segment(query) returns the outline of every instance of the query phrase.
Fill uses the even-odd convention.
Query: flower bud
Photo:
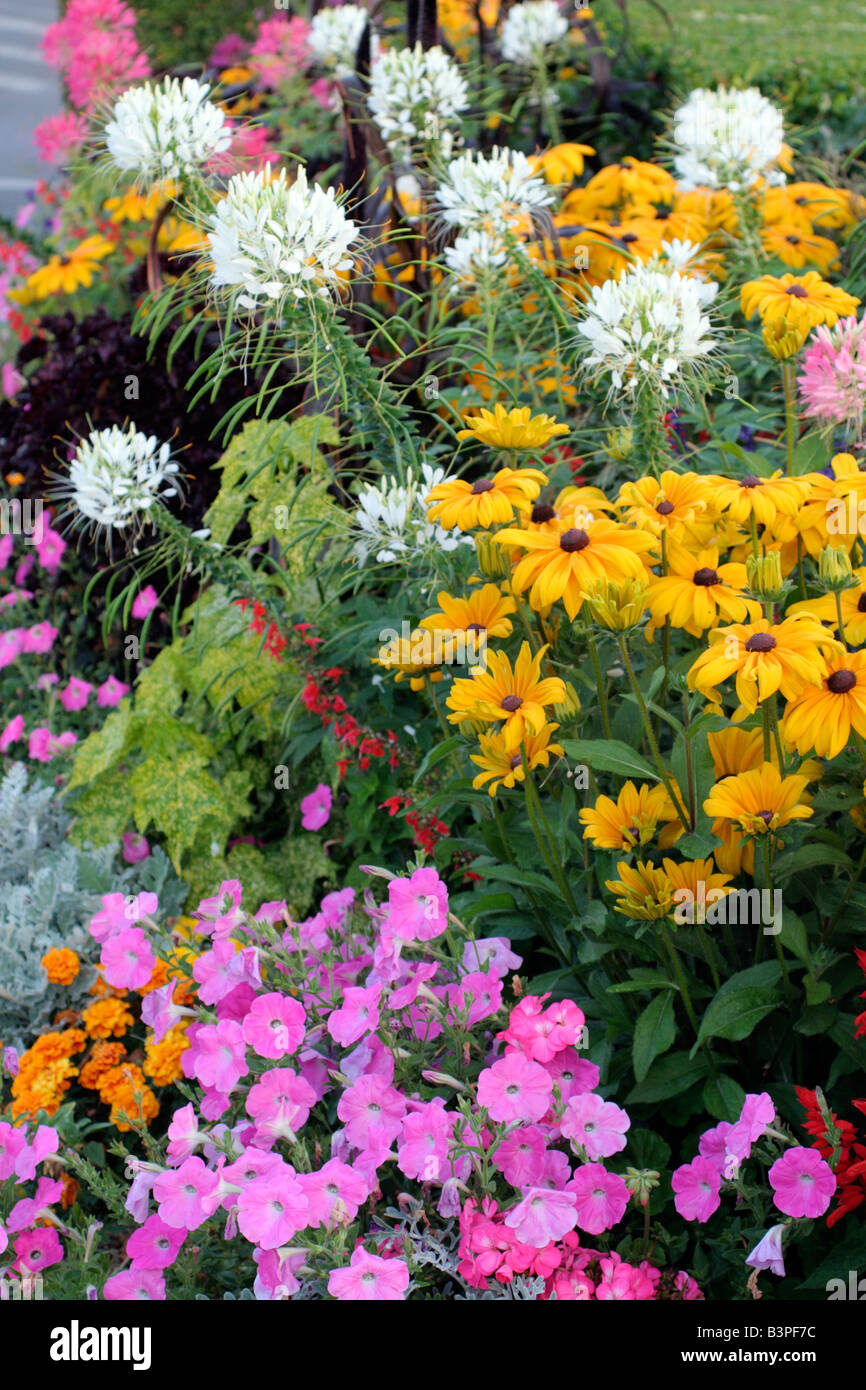
[[[749,590],[758,600],[775,602],[781,598],[786,587],[781,570],[780,555],[778,551],[771,551],[763,555],[749,555],[746,560],[747,579]]]
[[[821,552],[819,559],[819,574],[822,587],[828,592],[837,592],[850,587],[855,582],[849,553],[844,547],[828,547]]]
[[[629,579],[617,584],[607,580],[601,580],[584,594],[585,606],[595,623],[608,630],[622,632],[640,625],[647,607],[649,592],[647,584],[640,580]]]
[[[476,552],[479,569],[486,578],[493,580],[502,580],[510,575],[510,566],[507,555],[501,546],[496,544],[494,536],[486,533],[480,533],[475,538]]]

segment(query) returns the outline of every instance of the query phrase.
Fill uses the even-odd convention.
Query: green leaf
[[[130,775],[134,801],[134,812],[137,829],[143,834],[152,823],[165,838],[167,850],[176,870],[180,873],[183,854],[193,845],[200,830],[206,822],[225,824],[229,811],[234,814],[221,787],[207,771],[203,757],[190,750],[182,752],[174,759],[152,758],[139,765]]]
[[[723,1073],[713,1077],[709,1077],[705,1083],[702,1094],[703,1102],[707,1109],[716,1119],[733,1123],[739,1119],[745,1099],[745,1091],[733,1078]]]
[[[634,1031],[632,1053],[635,1078],[638,1083],[644,1080],[653,1061],[672,1046],[676,1033],[672,993],[659,993],[646,1007],[637,1020]]]
[[[539,890],[551,894],[558,895],[558,889],[551,878],[535,871],[510,864],[494,864],[478,866],[478,861],[473,861],[472,868],[481,874],[482,878],[500,880]]]
[[[708,1068],[706,1056],[691,1057],[688,1052],[680,1051],[661,1058],[655,1062],[644,1080],[631,1090],[626,1099],[626,1103],[654,1103],[669,1099],[687,1090],[706,1075]]]
[[[778,1007],[782,1000],[769,988],[747,987],[718,992],[705,1011],[699,1030],[697,1045],[708,1038],[719,1037],[734,1041],[741,1041],[750,1035],[761,1019]]]
[[[792,954],[808,966],[811,959],[806,928],[801,918],[790,909],[784,907],[782,917],[781,944]]]
[[[609,740],[562,740],[562,746],[567,756],[590,767],[594,771],[607,771],[629,778],[649,779],[654,782],[659,781],[658,773],[650,763],[626,743],[613,739]]]
[[[777,882],[795,873],[827,865],[841,867],[849,871],[853,868],[851,858],[841,850],[831,845],[818,842],[812,842],[797,849],[780,854],[775,861],[774,874]]]
[[[418,782],[420,778],[461,747],[463,741],[460,737],[455,735],[432,747],[424,757],[413,779],[413,783]]]
[[[101,776],[75,797],[71,805],[76,818],[67,836],[75,845],[82,846],[88,841],[97,847],[117,842],[126,830],[133,817],[133,793],[129,777],[110,771]]]
[[[119,707],[110,713],[100,728],[91,733],[75,751],[73,772],[67,787],[69,791],[93,781],[98,776],[119,761],[127,747],[131,731],[132,709],[130,700],[123,700]]]

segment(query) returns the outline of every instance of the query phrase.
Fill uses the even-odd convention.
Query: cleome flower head
[[[313,17],[307,43],[317,62],[339,78],[348,76],[355,72],[357,50],[370,17],[367,9],[360,5],[343,4],[334,8],[326,7],[317,11]],[[372,53],[375,58],[377,44],[376,35],[372,35]]]
[[[231,132],[223,111],[208,99],[209,86],[189,77],[182,80],[167,77],[161,85],[149,82],[129,89],[115,102],[104,132],[106,146],[112,163],[121,171],[134,174],[142,184],[152,188],[169,180],[181,180],[203,165],[210,158],[227,150],[231,143]]]
[[[771,184],[784,184],[785,178],[778,166],[785,153],[782,111],[764,97],[758,89],[734,90],[721,87],[716,90],[696,89],[675,113],[672,135],[675,148],[674,166],[681,190],[688,191],[698,187],[727,188],[735,192],[752,188],[760,178]]]
[[[502,57],[507,61],[523,67],[535,67],[543,56],[546,49],[558,43],[568,31],[568,22],[554,0],[526,0],[526,3],[515,4],[509,9],[502,27],[501,38]]]
[[[268,303],[281,304],[288,296],[300,300],[313,296],[327,300],[339,286],[341,273],[353,265],[348,250],[358,236],[355,224],[347,218],[334,190],[309,185],[304,168],[300,167],[293,183],[289,183],[284,169],[274,178],[268,164],[263,170],[233,176],[206,227],[213,267],[209,283],[217,290],[241,291],[236,303],[251,310]]]
[[[116,426],[93,432],[78,445],[57,495],[68,497],[70,509],[81,521],[94,523],[109,530],[120,530],[141,525],[160,503],[177,494],[177,487],[171,481],[179,471],[179,465],[171,459],[170,445],[145,434],[131,423],[124,429]]]
[[[420,43],[409,49],[387,49],[372,67],[368,102],[370,111],[386,142],[394,149],[408,154],[412,145],[436,146],[446,158],[453,141],[452,128],[469,103],[468,87],[456,64],[443,48],[436,46],[423,50]]]
[[[666,398],[671,384],[684,379],[710,355],[715,345],[712,326],[704,310],[715,294],[717,285],[684,275],[664,272],[637,264],[618,279],[594,287],[578,332],[591,349],[583,361],[587,368],[597,367],[610,376],[612,390],[635,397],[646,389],[655,389]]]
[[[445,480],[444,469],[434,469],[427,463],[421,465],[420,479],[415,477],[411,468],[407,469],[407,483],[402,484],[392,477],[382,478],[376,486],[366,486],[359,495],[358,505],[353,515],[354,555],[362,567],[372,554],[379,563],[410,562],[424,552],[453,550],[469,538],[451,536],[440,526],[427,520],[427,499],[432,489]]]
[[[531,230],[532,215],[552,202],[553,194],[542,176],[535,173],[529,159],[521,152],[495,147],[487,154],[477,151],[464,153],[448,163],[435,196],[444,222],[465,232],[483,231],[492,237],[501,237],[506,230],[517,233]]]
[[[443,258],[448,271],[452,278],[449,291],[470,291],[483,284],[495,283],[495,279],[509,258],[509,248],[502,239],[483,230],[474,230],[458,236],[452,246],[445,248]]]

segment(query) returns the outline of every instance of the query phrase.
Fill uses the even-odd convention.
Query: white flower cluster
[[[155,436],[147,436],[130,423],[126,429],[116,426],[93,432],[79,444],[69,466],[68,480],[64,480],[59,494],[67,496],[74,509],[81,517],[107,528],[122,529],[143,518],[156,504],[176,495],[177,487],[164,485],[179,471],[179,465],[171,460],[170,444],[158,442]]]
[[[360,5],[343,4],[335,7],[325,6],[314,15],[307,41],[310,49],[318,63],[331,71],[339,78],[347,77],[355,72],[357,49],[370,17],[367,9]],[[373,33],[371,37],[371,58],[375,58],[378,46],[377,36]]]
[[[543,178],[535,174],[529,160],[523,153],[495,146],[489,153],[467,152],[449,162],[436,192],[436,200],[445,222],[464,231],[484,230],[494,235],[503,235],[507,229],[516,232],[527,230],[533,213],[552,203],[553,194]]]
[[[599,367],[610,374],[612,388],[634,397],[646,388],[657,390],[667,398],[669,384],[680,378],[714,350],[713,329],[704,309],[714,300],[718,285],[678,273],[672,265],[666,271],[638,264],[615,280],[594,287],[578,330],[590,349],[584,363],[588,367]]]
[[[426,550],[437,549],[452,551],[462,543],[474,544],[471,538],[447,531],[427,521],[427,499],[432,489],[445,479],[445,470],[425,464],[421,465],[421,477],[416,479],[411,468],[407,470],[407,482],[404,486],[392,478],[382,478],[377,486],[369,486],[360,493],[353,519],[353,530],[357,536],[353,552],[362,567],[372,554],[379,563],[397,562],[402,556],[411,559]]]
[[[155,186],[167,180],[183,180],[213,156],[225,151],[231,143],[231,132],[223,111],[207,98],[211,87],[192,78],[176,79],[166,78],[162,85],[148,83],[128,89],[115,103],[104,133],[108,153],[115,166],[122,171],[133,173],[141,183]]]
[[[568,22],[554,0],[529,0],[513,5],[508,11],[502,27],[501,38],[501,51],[505,60],[521,67],[535,67],[543,57],[545,49],[558,43],[568,31]]]
[[[674,165],[680,187],[685,191],[701,186],[729,189],[733,192],[750,189],[761,177],[772,184],[784,184],[785,176],[777,166],[783,145],[784,129],[782,111],[764,97],[758,89],[734,90],[721,87],[716,90],[696,89],[675,113],[672,136],[675,148]]]
[[[502,239],[482,230],[474,230],[458,237],[453,245],[444,250],[445,264],[460,288],[471,289],[487,276],[505,265],[508,258],[508,250]]]
[[[300,300],[312,296],[327,299],[339,283],[339,275],[353,264],[348,252],[358,233],[354,223],[347,218],[334,190],[309,185],[304,168],[300,166],[293,184],[288,182],[284,168],[273,179],[269,164],[263,171],[234,175],[208,223],[207,234],[213,267],[209,283],[216,289],[242,290],[236,302],[243,308],[254,309],[263,303],[282,303],[288,295]]]
[[[469,103],[467,85],[457,65],[441,47],[435,46],[425,50],[417,43],[413,49],[387,49],[372,67],[368,102],[370,111],[386,142],[394,150],[408,156],[413,144],[435,145],[446,158],[453,146],[453,126]]]

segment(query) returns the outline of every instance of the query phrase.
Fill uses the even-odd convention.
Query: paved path
[[[52,167],[41,161],[33,143],[32,132],[43,118],[61,110],[61,91],[57,73],[43,62],[39,49],[39,41],[46,27],[58,17],[57,0],[0,0],[0,213],[13,217],[38,178],[50,174]]]

